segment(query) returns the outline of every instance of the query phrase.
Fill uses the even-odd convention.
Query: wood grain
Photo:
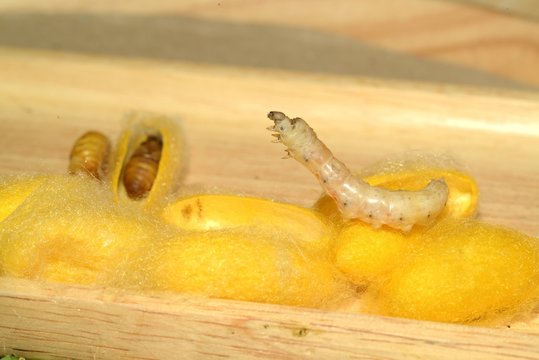
[[[34,171],[64,172],[67,162],[66,158],[74,139],[90,127],[116,134],[124,114],[134,108],[176,115],[182,119],[188,141],[189,165],[186,184],[263,196],[309,205],[319,196],[320,188],[310,174],[292,161],[282,161],[283,148],[268,141],[266,112],[280,109],[292,116],[301,116],[308,120],[342,159],[356,169],[398,153],[422,150],[451,154],[478,180],[481,192],[481,215],[485,220],[516,227],[533,235],[539,235],[538,213],[539,149],[536,145],[539,134],[539,108],[536,95],[520,93],[507,96],[450,87],[423,88],[409,84],[384,85],[360,79],[347,79],[289,73],[202,66],[162,62],[117,60],[77,56],[10,51],[0,51],[0,108],[2,112],[1,132],[10,135],[4,142],[4,150],[0,155],[3,173]]]
[[[536,21],[539,21],[539,4],[534,0],[455,0],[465,3],[479,5],[489,9],[492,9],[499,12],[510,14],[514,16],[518,16]]]
[[[0,129],[4,148],[0,155],[0,173],[66,172],[68,150],[77,136],[90,128],[117,135],[123,114],[131,110],[155,111],[178,117],[186,134],[189,163],[185,181],[187,186],[262,196],[310,206],[321,192],[315,179],[293,161],[282,161],[283,147],[270,143],[266,113],[271,109],[306,118],[344,161],[357,168],[397,153],[415,150],[445,152],[457,158],[478,181],[481,191],[481,217],[487,221],[509,225],[533,235],[539,235],[538,212],[539,182],[539,95],[527,93],[491,91],[449,86],[427,86],[414,83],[378,82],[367,79],[241,68],[197,65],[191,63],[139,60],[7,49],[0,49]],[[539,359],[539,316],[510,324],[511,328],[489,329],[229,301],[203,299],[186,295],[157,294],[145,296],[110,289],[104,290],[4,278],[0,280],[0,340],[6,351],[30,357],[57,359],[157,359],[182,357],[204,359],[213,357],[286,359],[291,358],[408,359]]]
[[[450,1],[414,0],[353,1],[297,0],[269,1],[228,0],[77,2],[62,0],[0,1],[0,61],[0,130],[3,148],[0,154],[0,174],[66,171],[69,148],[78,135],[91,128],[116,136],[127,110],[150,110],[178,117],[186,134],[189,159],[186,186],[267,197],[310,206],[321,193],[316,181],[294,162],[281,160],[283,148],[268,141],[266,111],[279,110],[306,118],[342,159],[357,169],[380,159],[416,150],[449,153],[478,180],[481,192],[481,219],[510,226],[539,237],[539,141],[539,98],[537,94],[391,81],[395,78],[509,87],[539,85],[539,23],[512,14]],[[139,295],[111,289],[100,289],[0,278],[0,344],[2,351],[44,359],[270,358],[427,359],[539,359],[539,308],[532,317],[510,323],[511,328],[488,329],[194,297],[189,295],[157,294]],[[147,43],[129,42],[144,37],[144,28],[152,35]],[[137,27],[121,27],[133,19],[142,20]],[[175,22],[183,24],[184,32],[173,32]],[[205,38],[209,30],[227,36]]]
[[[143,296],[120,292],[54,284],[41,284],[23,280],[3,278],[0,282],[0,342],[5,349],[27,357],[85,359],[160,359],[177,358],[202,359],[222,358],[245,359],[338,359],[456,359],[538,359],[539,336],[513,332],[507,329],[498,330],[375,317],[342,313],[327,313],[319,311],[261,304],[206,299],[179,295],[167,295]]]
[[[539,61],[539,23],[514,14],[529,13],[530,4],[511,2],[512,11],[495,11],[465,2],[422,0],[399,0],[365,1],[343,0],[336,1],[318,0],[309,1],[309,6],[305,6],[303,0],[263,1],[229,0],[225,1],[202,0],[178,1],[165,0],[148,2],[143,0],[110,2],[105,0],[86,2],[77,2],[62,0],[46,1],[26,0],[22,1],[5,1],[0,4],[0,10],[5,14],[79,14],[80,25],[87,21],[86,14],[123,15],[185,16],[194,19],[206,19],[250,26],[254,24],[270,25],[289,30],[289,36],[293,38],[304,29],[312,29],[320,32],[319,36],[336,35],[332,40],[333,44],[349,40],[363,47],[362,56],[352,53],[336,56],[334,60],[342,67],[354,67],[353,61],[342,63],[342,57],[362,63],[368,57],[370,64],[365,65],[366,76],[371,66],[374,70],[373,75],[378,76],[377,65],[381,63],[391,75],[395,69],[408,69],[409,78],[424,78],[413,73],[421,73],[421,67],[415,67],[407,62],[386,64],[386,58],[378,51],[387,51],[397,58],[401,58],[405,55],[420,62],[426,60],[439,64],[449,65],[454,79],[474,81],[476,75],[493,75],[491,86],[506,86],[512,84],[500,82],[494,75],[513,81],[512,86],[520,84],[539,86],[539,69],[536,65]],[[246,29],[245,34],[250,32],[262,43],[268,40],[264,33]],[[288,54],[298,53],[306,49],[289,49]],[[254,55],[247,51],[241,55],[247,58]],[[166,37],[159,37],[156,42],[166,42]],[[306,64],[317,63],[314,56]],[[489,6],[500,6],[501,1],[497,1]],[[191,55],[201,50],[189,49]],[[334,48],[328,45],[327,52],[333,52]],[[286,46],[287,40],[282,38],[282,46]],[[444,71],[433,69],[435,74]],[[235,44],[234,40],[230,38],[229,44]],[[54,29],[53,24],[45,29]],[[475,75],[466,70],[475,70]],[[440,80],[433,75],[434,82]],[[46,37],[47,30],[41,34]],[[377,50],[370,51],[369,46]]]

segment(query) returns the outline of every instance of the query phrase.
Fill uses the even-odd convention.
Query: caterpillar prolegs
[[[418,191],[390,190],[372,186],[353,175],[346,165],[336,158],[325,144],[320,141],[312,128],[301,118],[291,119],[281,112],[273,111],[268,114],[268,118],[275,124],[267,129],[275,132],[274,136],[287,147],[286,152],[293,158],[308,168],[319,180],[324,191],[335,200],[345,220],[357,219],[371,224],[376,228],[385,225],[406,232],[410,231],[414,225],[430,225],[444,208],[448,197],[448,187],[443,179],[432,180],[426,187]]]

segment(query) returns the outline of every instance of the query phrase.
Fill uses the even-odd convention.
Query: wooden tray
[[[186,135],[189,159],[185,184],[272,198],[310,206],[321,192],[315,179],[293,160],[282,160],[283,146],[270,143],[266,113],[270,110],[281,110],[292,116],[303,116],[346,163],[356,169],[394,154],[418,150],[447,153],[457,159],[477,180],[481,190],[480,217],[486,221],[510,226],[539,237],[539,98],[536,94],[499,92],[447,86],[429,86],[410,83],[380,82],[364,79],[151,61],[132,60],[0,49],[0,132],[4,149],[0,154],[0,173],[66,172],[67,155],[74,139],[87,129],[97,129],[116,136],[124,113],[133,110],[149,110],[179,117]],[[110,289],[96,289],[5,278],[0,279],[0,342],[4,352],[45,359],[82,359],[257,358],[280,359],[298,358],[403,359],[539,359],[539,316],[496,329],[462,326],[296,308],[165,294],[143,296]]]

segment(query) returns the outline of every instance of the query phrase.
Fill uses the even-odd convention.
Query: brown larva
[[[385,225],[407,232],[416,224],[429,225],[444,209],[448,195],[448,187],[443,179],[433,180],[424,188],[418,191],[410,191],[400,190],[394,191],[372,186],[353,175],[346,165],[334,157],[332,153],[318,138],[316,134],[304,120],[300,118],[291,119],[281,112],[272,111],[268,115],[269,119],[274,121],[274,126],[267,128],[278,133],[273,135],[286,146],[288,155],[304,165],[318,178],[324,191],[335,200],[340,211],[345,219],[357,219],[371,224],[376,228]]]
[[[149,136],[146,140],[139,145],[125,166],[123,174],[123,181],[124,187],[128,196],[133,199],[140,199],[147,195],[151,189],[158,172],[163,143],[160,137],[156,136]]]
[[[100,132],[90,131],[82,135],[74,144],[70,154],[70,160],[68,169],[70,174],[77,174],[81,173],[88,174],[97,179],[102,180],[106,169],[110,148],[110,142],[108,138]]]

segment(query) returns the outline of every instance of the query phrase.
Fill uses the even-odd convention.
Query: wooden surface
[[[219,358],[242,359],[474,359],[538,359],[539,336],[505,329],[498,330],[347,314],[241,302],[204,299],[178,295],[146,297],[125,293],[51,284],[37,284],[26,280],[0,279],[0,344],[6,349],[28,357],[63,359],[210,359]]]
[[[95,0],[90,2],[65,0],[7,0],[0,2],[0,46],[102,54],[129,57],[147,57],[219,64],[291,69],[297,71],[320,72],[357,76],[366,76],[501,87],[518,87],[537,91],[539,84],[539,23],[533,15],[539,11],[537,1],[518,1],[490,0],[485,8],[485,1],[403,0],[360,1],[350,0],[311,0],[307,7],[304,0],[259,1],[231,0],[148,1],[142,0]]]
[[[264,2],[215,1],[181,2],[113,2],[49,1],[5,1],[0,3],[0,131],[3,147],[0,157],[0,174],[67,171],[67,155],[74,139],[89,128],[117,136],[123,115],[130,110],[151,110],[179,118],[186,135],[189,158],[185,186],[268,197],[310,206],[321,192],[315,179],[292,160],[282,160],[283,146],[270,143],[266,113],[274,109],[305,118],[341,159],[356,169],[392,155],[418,151],[451,154],[477,179],[481,192],[480,217],[486,221],[510,226],[539,237],[539,94],[516,91],[537,84],[535,60],[537,25],[527,20],[451,2],[413,0],[391,20],[383,2],[348,2],[356,11],[327,11],[327,3],[314,0],[303,18],[298,15],[297,1]],[[135,295],[119,291],[40,283],[5,278],[0,281],[0,350],[30,357],[88,359],[234,358],[467,359],[539,359],[539,315],[496,330],[228,301],[202,299],[179,295]],[[493,72],[475,60],[466,68],[454,67],[458,62],[448,58],[433,63],[427,50],[417,60],[415,51],[439,44],[465,43],[458,29],[464,27],[472,38],[496,39],[512,33],[511,51],[497,45],[487,48]],[[367,35],[366,42],[379,50],[357,46],[357,39]],[[490,85],[481,89],[455,86],[448,83]],[[476,47],[470,44],[465,59],[472,58]],[[374,66],[361,56],[374,53]],[[507,60],[518,53],[522,55],[517,62]],[[425,32],[441,24],[429,37]],[[358,6],[368,6],[368,16]],[[145,15],[135,19],[125,14]]]
[[[480,91],[444,86],[435,87],[340,78],[172,63],[100,58],[24,51],[2,50],[0,54],[0,131],[5,149],[0,155],[1,173],[65,172],[70,144],[83,130],[96,129],[116,135],[124,112],[135,109],[157,111],[180,117],[187,139],[189,162],[185,184],[262,196],[308,205],[316,199],[320,191],[314,178],[291,160],[282,160],[283,148],[270,142],[265,115],[271,108],[306,117],[338,155],[355,169],[395,153],[419,149],[451,153],[478,179],[482,193],[480,216],[487,221],[513,226],[532,235],[538,235],[539,159],[539,100],[534,94]],[[338,313],[182,297],[113,296],[115,292],[3,279],[0,285],[0,337],[6,350],[33,357],[88,359],[156,359],[187,354],[192,358],[229,357],[238,358],[323,358],[403,359],[412,358],[539,359],[539,316],[499,329],[481,329]]]
[[[418,150],[450,154],[477,179],[481,192],[481,216],[488,221],[515,227],[532,235],[539,235],[538,211],[539,151],[539,106],[536,95],[520,93],[506,95],[448,87],[423,87],[412,84],[383,84],[360,79],[345,79],[319,75],[310,76],[286,72],[273,72],[151,61],[97,58],[36,52],[0,50],[0,106],[2,119],[0,131],[5,137],[0,157],[2,173],[37,172],[64,172],[70,147],[78,135],[90,128],[106,131],[115,137],[125,112],[136,109],[155,111],[175,115],[182,119],[187,139],[189,160],[186,184],[276,198],[310,206],[321,192],[316,180],[304,169],[293,161],[283,161],[284,147],[270,143],[270,134],[264,129],[271,123],[265,116],[269,110],[281,110],[290,115],[304,117],[343,160],[356,169],[396,154]]]
[[[465,3],[479,5],[489,9],[495,10],[495,11],[532,20],[537,21],[539,20],[539,3],[535,0],[456,0]]]

